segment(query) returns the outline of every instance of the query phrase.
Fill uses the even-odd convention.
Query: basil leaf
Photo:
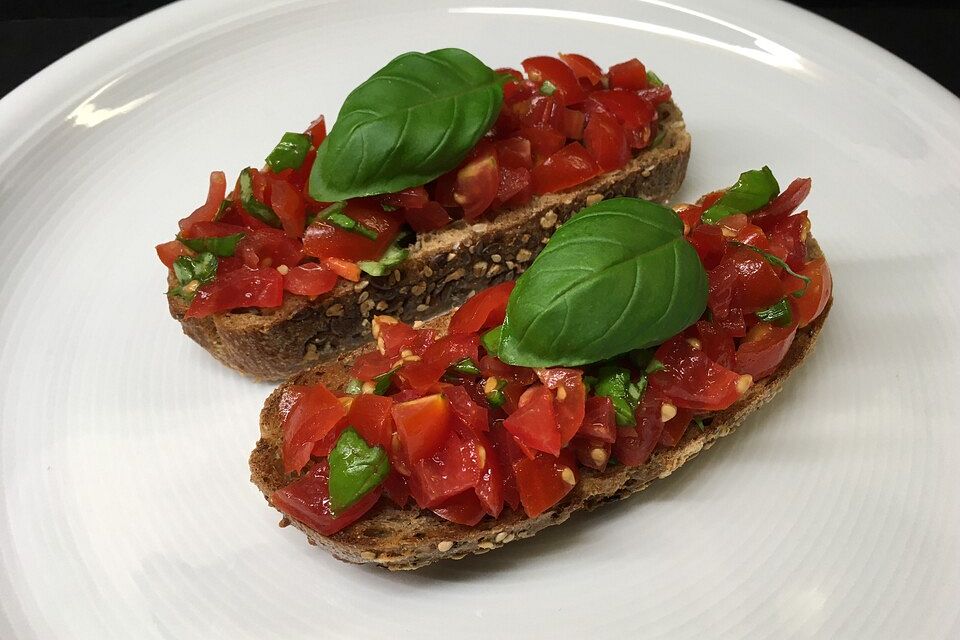
[[[756,313],[757,318],[763,322],[768,322],[781,327],[788,326],[792,321],[792,310],[790,305],[785,297],[776,303],[764,309],[758,310]]]
[[[220,237],[192,238],[187,238],[177,235],[177,240],[192,250],[200,253],[207,252],[219,257],[229,257],[234,255],[238,242],[244,237],[245,233],[238,233]]]
[[[742,173],[736,184],[726,191],[715,204],[702,213],[701,220],[706,223],[714,224],[725,217],[739,213],[746,213],[757,210],[767,204],[779,194],[779,186],[770,168],[765,166],[758,170],[750,170]]]
[[[696,252],[683,236],[683,222],[670,208],[638,199],[616,198],[588,207],[561,226],[528,270],[519,279],[509,300],[498,349],[500,359],[510,364],[532,367],[574,366],[601,361],[633,350],[659,344],[694,323],[704,312],[707,296],[707,276]]]
[[[783,260],[777,256],[773,254],[748,244],[736,241],[731,241],[731,244],[745,248],[759,254],[770,263],[775,266],[782,268],[790,275],[803,281],[804,285],[800,290],[792,292],[793,297],[800,298],[805,294],[807,288],[811,282],[811,278],[796,272]]]
[[[478,366],[469,357],[465,357],[450,367],[453,372],[468,375],[479,375],[481,372]]]
[[[199,286],[215,279],[218,263],[217,258],[212,253],[206,252],[193,257],[187,256],[180,256],[173,262],[173,270],[178,283],[167,291],[167,295],[179,297],[188,302],[192,301]]]
[[[328,457],[329,469],[329,482],[330,508],[336,514],[354,504],[364,496],[383,482],[390,470],[390,464],[386,453],[382,447],[370,447],[362,438],[353,427],[348,427],[340,436]]]
[[[223,217],[228,208],[232,205],[232,201],[229,199],[222,200],[214,217],[214,221],[220,221]]]
[[[655,87],[660,87],[664,85],[663,81],[659,77],[658,75],[651,70],[647,70],[647,81],[650,86]]]
[[[373,276],[381,276],[391,271],[408,257],[409,252],[406,248],[400,248],[395,241],[386,250],[381,258],[376,261],[360,261],[357,263],[360,269],[366,273]]]
[[[388,371],[373,378],[374,386],[373,394],[382,396],[385,395],[390,387],[393,378],[395,374],[399,369],[399,367],[394,367]]]
[[[333,128],[319,148],[309,179],[309,193],[316,201],[330,202],[361,196],[396,192],[406,188],[425,184],[458,165],[481,137],[490,129],[497,117],[503,100],[502,79],[491,69],[465,50],[450,48],[427,53],[409,52],[394,59],[358,87],[346,98]]]
[[[299,169],[302,165],[311,146],[311,139],[308,135],[301,133],[285,132],[278,143],[265,160],[268,165],[275,172],[279,172],[285,169]]]
[[[253,193],[252,179],[249,168],[245,168],[240,174],[238,180],[240,191],[241,202],[244,209],[250,214],[261,221],[276,228],[280,228],[282,224],[279,218],[273,210],[267,205],[256,199]]]
[[[502,325],[489,330],[481,336],[481,344],[488,353],[490,355],[497,357],[498,355],[502,331]]]
[[[605,366],[598,371],[598,379],[594,387],[594,395],[609,397],[612,402],[618,426],[627,427],[636,425],[635,411],[647,386],[647,376],[643,376],[636,382],[631,382],[629,370],[621,367]]]
[[[345,230],[361,235],[371,240],[375,241],[379,234],[374,230],[342,213],[338,212],[328,214],[326,221]]]
[[[502,407],[505,403],[506,397],[502,390],[506,387],[508,381],[503,378],[497,381],[497,382],[493,390],[485,391],[485,396],[490,406],[497,408]]]

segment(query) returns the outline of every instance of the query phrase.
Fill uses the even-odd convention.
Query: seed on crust
[[[354,290],[357,292],[363,291],[369,284],[369,280],[362,280],[360,281],[354,285]]]
[[[497,533],[495,537],[495,542],[497,543],[501,543],[505,541],[505,540],[508,536],[507,532],[502,531],[498,533]]]
[[[339,303],[329,306],[324,314],[328,317],[342,317],[344,309],[343,305]]]
[[[422,282],[415,285],[411,288],[410,293],[415,296],[420,296],[425,292],[427,287],[426,283]]]
[[[491,542],[487,541],[486,541],[478,543],[478,548],[483,549],[489,550],[495,548],[495,544]]]
[[[521,243],[525,244],[528,243],[531,238],[531,234],[526,233],[521,236]]]
[[[446,553],[452,549],[454,542],[447,540],[437,543],[437,550],[442,553]]]
[[[467,274],[464,268],[459,268],[454,271],[446,276],[442,282],[447,283],[458,280],[462,278]]]
[[[474,263],[472,269],[473,275],[478,278],[484,275],[488,267],[488,263],[484,261],[481,261]]]
[[[388,309],[389,308],[389,304],[385,301],[381,300],[382,301],[377,302],[375,306],[376,310],[380,311],[384,311]]]
[[[490,266],[489,270],[487,272],[487,276],[491,277],[497,275],[503,271],[501,264],[495,264]]]
[[[500,263],[503,259],[501,255],[499,254],[492,254],[490,257],[491,261],[495,263]]]
[[[362,291],[358,297],[358,303],[362,303],[368,299],[370,295],[368,291]]]
[[[429,308],[427,304],[418,304],[416,308],[417,311],[420,312],[426,311]]]
[[[373,309],[375,304],[373,300],[369,299],[360,304],[360,311],[363,316],[368,316]]]
[[[451,262],[452,261],[456,258],[456,254],[452,252],[451,252],[447,254],[446,258],[447,262]]]

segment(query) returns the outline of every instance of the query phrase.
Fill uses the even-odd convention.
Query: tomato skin
[[[418,208],[403,208],[403,215],[406,222],[418,233],[422,233],[440,229],[451,223],[452,219],[447,210],[440,203],[431,201]]]
[[[797,178],[771,202],[750,216],[753,223],[768,231],[778,222],[791,214],[799,207],[809,194],[812,186],[812,180],[808,178]]]
[[[350,427],[351,425],[369,446],[381,446],[386,450],[390,450],[393,428],[392,410],[393,402],[392,398],[371,394],[362,394],[354,397],[347,414],[346,420]]]
[[[423,207],[429,200],[429,196],[426,190],[423,186],[409,188],[395,193],[383,195],[380,199],[381,203],[400,208],[410,208],[415,209]]]
[[[383,488],[378,487],[368,493],[356,503],[338,514],[334,514],[331,509],[328,484],[329,468],[325,461],[318,464],[301,478],[274,493],[269,499],[281,512],[303,523],[325,536],[331,536],[357,521],[378,502]]]
[[[247,267],[255,268],[260,267],[277,267],[281,265],[292,267],[297,266],[303,257],[302,248],[299,241],[290,237],[281,230],[270,228],[247,231],[245,235],[237,244],[236,254]]]
[[[392,468],[389,474],[382,484],[384,494],[399,508],[404,508],[410,500],[410,490],[405,476],[399,473],[396,468]]]
[[[285,290],[296,295],[309,296],[317,296],[328,292],[335,288],[338,278],[337,274],[325,266],[319,263],[306,263],[292,268],[288,272],[283,278]]]
[[[514,169],[522,168],[529,169],[533,167],[531,144],[529,140],[518,136],[496,141],[496,146],[499,166]]]
[[[603,74],[602,69],[588,57],[578,54],[566,54],[562,53],[558,55],[564,63],[571,69],[578,80],[583,80],[587,82],[589,86],[594,87],[600,84]]]
[[[324,141],[327,132],[326,130],[325,119],[323,115],[319,115],[317,119],[311,122],[306,132],[310,135],[313,147],[318,147]]]
[[[731,271],[733,279],[730,306],[742,309],[746,313],[752,313],[775,303],[784,297],[784,287],[775,269],[765,258],[753,251],[742,247],[731,248],[724,257],[717,269]]]
[[[785,327],[778,327],[768,323],[761,322],[753,326],[739,346],[736,353],[735,370],[740,373],[751,375],[755,380],[769,375],[775,371],[788,351],[795,337],[797,326],[795,322]]]
[[[575,452],[578,462],[583,466],[594,469],[601,472],[604,471],[609,461],[612,450],[612,444],[597,439],[578,436],[570,444],[571,449]],[[600,453],[595,453],[599,450]]]
[[[498,517],[504,506],[506,478],[504,468],[505,463],[500,457],[490,437],[485,434],[475,434],[481,472],[475,488],[475,493],[485,512],[495,518]]]
[[[293,238],[299,239],[304,233],[306,217],[305,203],[298,190],[288,183],[282,180],[271,180],[270,203],[272,208],[281,221],[284,231]]]
[[[585,414],[585,401],[586,391],[582,379],[583,371],[578,369],[553,368],[549,369],[536,369],[536,373],[542,384],[554,392],[554,411],[560,433],[560,447],[566,446],[581,427]]]
[[[670,447],[676,446],[682,439],[692,421],[694,415],[694,411],[690,409],[678,408],[677,413],[673,418],[665,423],[661,432],[659,444],[663,446]]]
[[[442,337],[428,347],[424,352],[420,361],[409,362],[404,364],[398,373],[399,378],[410,388],[422,391],[434,388],[443,375],[451,365],[465,358],[469,358],[474,362],[478,361],[479,338],[476,334],[453,334]]]
[[[798,273],[811,279],[804,295],[799,298],[792,298],[793,309],[795,318],[800,328],[807,326],[821,314],[826,307],[832,295],[832,275],[829,267],[824,257],[820,256],[803,266]],[[792,292],[802,289],[803,281],[790,277],[796,283],[787,285],[787,289]]]
[[[631,156],[630,149],[624,129],[613,116],[601,111],[597,111],[591,114],[584,132],[583,142],[589,152],[603,172],[613,171],[626,165]]]
[[[524,204],[532,198],[531,173],[527,168],[521,168],[512,169],[505,167],[500,167],[497,194],[494,202],[494,206],[505,204],[517,206]]]
[[[620,462],[628,466],[636,466],[645,464],[660,440],[664,425],[661,418],[661,411],[665,398],[658,388],[649,385],[635,412],[636,426],[628,428],[619,427],[617,439],[613,446],[613,453]]]
[[[378,345],[382,341],[384,355],[389,359],[394,360],[398,358],[403,350],[410,350],[413,354],[422,356],[428,347],[436,341],[437,334],[434,330],[426,329],[416,329],[405,323],[397,321],[385,321],[382,316],[375,316],[374,321],[378,327],[379,335],[377,339]]]
[[[492,356],[487,355],[480,359],[479,366],[484,377],[494,377],[516,383],[522,387],[526,387],[536,382],[537,378],[535,373],[532,369],[521,367],[517,367],[507,364]]]
[[[721,229],[718,225],[700,224],[693,228],[687,237],[688,242],[692,245],[697,252],[704,267],[708,271],[714,269],[719,265],[727,250],[728,242]]]
[[[556,130],[542,127],[525,127],[520,130],[521,137],[529,141],[534,160],[535,165],[541,163],[548,158],[562,149],[566,141],[565,136]]]
[[[636,92],[638,96],[656,106],[657,106],[669,100],[672,96],[672,91],[668,84],[658,87],[649,87]]]
[[[391,410],[401,444],[406,452],[410,463],[414,464],[432,455],[443,444],[450,432],[452,413],[448,402],[441,394],[434,394],[415,400],[394,404]]]
[[[476,441],[461,439],[455,432],[450,432],[438,450],[430,457],[424,458],[412,464],[411,469],[412,473],[408,481],[412,495],[419,506],[423,508],[434,508],[454,496],[476,486],[482,472]]]
[[[158,256],[162,263],[168,268],[172,268],[174,262],[178,257],[186,255],[191,256],[195,253],[176,239],[165,243],[158,244],[155,248]]]
[[[444,388],[443,393],[450,404],[454,419],[454,425],[457,431],[464,437],[477,438],[489,430],[489,412],[485,407],[473,401],[465,388],[457,385],[451,385]]]
[[[226,189],[226,181],[225,174],[221,171],[215,171],[210,173],[208,192],[206,200],[204,203],[188,216],[179,221],[179,227],[181,231],[186,231],[193,223],[204,221],[213,221],[220,206],[221,202],[225,199]]]
[[[504,428],[514,436],[518,442],[532,450],[541,451],[557,457],[560,452],[562,438],[554,406],[554,395],[545,386],[535,386],[527,390],[524,395],[527,402],[520,400],[520,406],[503,423]]]
[[[448,499],[441,504],[433,508],[433,512],[439,516],[449,521],[466,526],[473,526],[480,522],[486,513],[480,500],[473,491],[465,491]]]
[[[585,109],[588,114],[602,111],[614,116],[627,132],[628,139],[634,148],[641,148],[646,145],[643,139],[649,139],[650,127],[656,115],[656,111],[651,103],[638,96],[635,92],[619,90],[608,90],[593,92],[585,103]]]
[[[534,193],[540,195],[572,188],[595,177],[602,171],[589,153],[581,144],[574,142],[569,144],[549,157],[540,165],[535,167],[532,172],[532,180]]]
[[[735,349],[733,337],[715,323],[701,320],[695,324],[694,331],[704,353],[712,360],[721,366],[729,369],[733,368]]]
[[[481,143],[477,150],[477,155],[458,171],[454,186],[453,197],[457,204],[463,208],[464,217],[469,220],[475,219],[483,214],[491,205],[496,197],[499,184],[499,175],[496,150],[494,145]]]
[[[805,240],[809,232],[810,224],[807,212],[802,212],[782,219],[772,226],[769,233],[771,244],[782,248],[782,252],[778,251],[778,256],[786,262],[793,270],[798,270],[805,264],[807,253]]]
[[[585,400],[585,412],[583,420],[577,435],[611,444],[617,440],[617,429],[612,401],[609,397],[597,396],[591,396]]]
[[[559,95],[565,105],[581,102],[587,98],[587,94],[580,85],[574,73],[569,66],[559,59],[547,56],[535,56],[523,61],[522,65],[531,81],[542,83],[549,80],[557,89],[555,96]]]
[[[585,124],[585,114],[577,110],[566,108],[563,111],[563,116],[562,133],[569,139],[579,140],[583,137]]]
[[[520,501],[528,517],[536,517],[555,505],[567,495],[579,479],[576,461],[569,450],[565,450],[559,459],[542,453],[532,459],[522,458],[512,464],[516,479]],[[573,473],[575,484],[570,484],[562,478],[565,470]]]
[[[449,324],[448,330],[449,334],[466,333],[476,333],[502,324],[505,317],[508,299],[515,286],[515,282],[510,281],[484,289],[466,301],[454,314]]]
[[[314,443],[323,439],[347,413],[342,403],[322,384],[306,387],[298,385],[291,388],[291,393],[295,395],[296,399],[283,420],[282,427],[282,456],[285,473],[300,471],[307,463]]]
[[[377,260],[396,237],[401,223],[400,217],[383,211],[378,205],[358,200],[349,200],[343,213],[360,223],[374,230],[378,235],[376,240],[371,240],[363,235],[346,230],[323,221],[317,221],[306,229],[303,240],[305,254],[322,259],[332,257],[355,262],[361,260]]]
[[[331,257],[323,258],[323,264],[334,272],[340,277],[353,282],[358,282],[361,276],[359,267],[357,263],[339,258]]]
[[[531,98],[515,104],[512,108],[519,122],[521,130],[530,128],[551,130],[559,133],[563,125],[563,107],[561,102],[557,97],[538,94]]]
[[[216,313],[220,313],[243,307],[273,308],[281,306],[283,301],[283,276],[274,268],[255,268],[242,267],[225,273],[219,273],[216,279],[202,286],[198,289],[195,297],[185,314],[185,318],[200,318]]]
[[[185,231],[180,234],[182,237],[190,239],[195,238],[212,238],[228,236],[238,233],[249,234],[250,230],[242,226],[221,222],[196,222]]]
[[[670,339],[657,350],[655,356],[665,366],[664,370],[649,375],[650,387],[655,387],[677,407],[706,411],[717,411],[727,408],[741,397],[736,387],[739,378],[738,374],[713,362],[701,349],[694,349],[682,335]]]
[[[647,88],[647,73],[644,65],[637,58],[633,58],[625,62],[611,66],[609,69],[609,79],[610,87],[615,89],[636,90],[641,90]]]

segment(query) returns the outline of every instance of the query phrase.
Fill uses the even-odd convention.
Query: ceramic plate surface
[[[236,2],[193,0],[171,6],[126,25],[63,59],[0,101],[0,355],[0,638],[451,638],[958,637],[960,633],[960,332],[957,282],[960,275],[960,101],[908,65],[850,33],[785,4],[768,2],[550,1],[498,2]],[[587,53],[605,66],[637,55],[671,84],[695,140],[683,200],[731,183],[741,170],[769,163],[784,184],[799,174],[815,178],[809,205],[815,233],[834,267],[836,302],[816,352],[773,403],[752,416],[744,429],[649,491],[493,553],[404,575],[342,564],[308,546],[298,531],[277,529],[278,517],[248,480],[247,456],[257,438],[257,413],[271,386],[249,382],[214,362],[167,315],[162,271],[152,246],[171,237],[176,220],[203,200],[208,171],[257,164],[285,130],[297,130],[321,112],[334,116],[347,92],[396,53],[448,46],[470,49],[492,66],[517,66],[524,57],[563,50]]]

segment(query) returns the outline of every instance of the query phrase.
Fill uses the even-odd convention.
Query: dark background
[[[4,95],[38,71],[70,51],[101,34],[131,19],[165,4],[170,0],[3,0],[0,12],[0,96]],[[960,9],[954,8],[956,2],[857,0],[843,2],[824,0],[796,0],[794,4],[800,5],[842,25],[888,49],[928,74],[954,93],[960,96],[960,45]]]

